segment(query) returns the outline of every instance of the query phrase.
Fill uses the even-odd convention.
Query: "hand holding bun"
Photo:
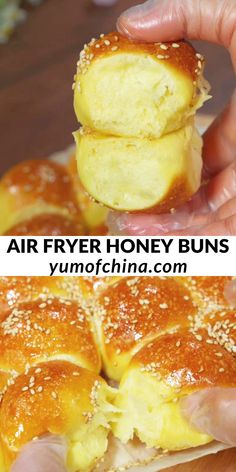
[[[101,35],[99,40],[92,40],[81,53],[74,85],[74,106],[77,117],[84,127],[74,134],[77,146],[78,172],[83,185],[94,199],[113,209],[124,211],[134,211],[154,209],[159,213],[178,207],[189,199],[199,188],[202,168],[201,159],[202,141],[194,125],[193,116],[207,98],[208,84],[203,80],[204,59],[187,42],[152,43],[136,42],[126,38],[117,33],[111,33],[105,36]]]

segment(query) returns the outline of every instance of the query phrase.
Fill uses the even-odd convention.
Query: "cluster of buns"
[[[212,438],[190,426],[181,413],[181,400],[188,395],[205,388],[222,387],[236,387],[236,311],[229,307],[224,297],[224,288],[230,277],[169,278],[155,277],[108,277],[103,279],[71,277],[37,277],[25,278],[1,277],[0,283],[1,322],[0,327],[0,382],[1,394],[0,417],[0,438],[2,458],[1,472],[6,472],[23,446],[32,439],[50,433],[66,437],[68,445],[67,466],[71,472],[91,470],[104,455],[108,445],[108,435],[110,431],[124,444],[136,436],[149,447],[167,449],[171,451],[190,448],[211,442]],[[102,369],[108,382],[100,375]],[[113,388],[108,385],[109,381],[113,382]]]
[[[194,125],[194,114],[207,98],[208,84],[203,80],[204,58],[191,45],[183,41],[167,43],[148,43],[136,42],[126,38],[117,33],[110,33],[90,42],[81,53],[74,84],[74,107],[78,120],[84,127],[75,133],[79,176],[82,183],[89,193],[98,201],[113,209],[130,211],[147,210],[154,207],[159,212],[167,211],[182,204],[196,192],[200,184],[202,163],[201,158],[202,141]]]
[[[0,383],[1,387],[0,430],[2,459],[1,472],[8,472],[16,456],[24,445],[33,439],[48,433],[65,437],[68,444],[67,466],[71,472],[81,471],[91,469],[104,454],[107,448],[107,438],[115,409],[113,403],[115,392],[99,375],[101,368],[101,360],[89,311],[86,304],[93,291],[93,281],[78,278],[22,277],[1,277],[0,282],[1,316],[0,333]]]
[[[74,154],[66,165],[47,160],[36,160],[24,161],[11,168],[2,178],[0,182],[0,234],[15,236],[33,235],[38,236],[77,236],[93,234],[106,234],[107,230],[105,223],[107,210],[92,201],[81,185],[77,174]]]

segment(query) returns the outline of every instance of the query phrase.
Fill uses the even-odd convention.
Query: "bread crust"
[[[82,236],[85,231],[83,222],[73,221],[61,215],[53,214],[41,214],[26,220],[10,228],[5,234],[5,236],[28,236],[32,235],[37,236],[72,236]]]
[[[112,32],[105,35],[101,35],[99,39],[92,39],[89,44],[85,46],[78,63],[78,72],[85,73],[92,62],[102,57],[109,55],[114,55],[121,52],[142,53],[147,54],[160,61],[164,60],[167,64],[179,71],[183,74],[189,76],[195,82],[200,74],[201,76],[204,65],[204,59],[202,55],[196,52],[192,45],[185,41],[181,41],[161,43],[156,43],[138,42],[123,36],[117,32]]]
[[[100,356],[94,339],[88,314],[77,302],[64,299],[50,298],[43,301],[41,298],[34,301],[24,303],[7,312],[5,317],[0,326],[0,365],[3,370],[9,371],[14,370],[18,372],[23,372],[27,366],[48,360],[58,358],[70,359],[72,363],[89,369],[94,372],[99,373],[101,367]]]
[[[28,370],[28,372],[17,377],[4,396],[0,411],[1,435],[4,446],[12,461],[16,453],[29,441],[36,437],[49,433],[65,436],[70,435],[82,424],[86,425],[95,412],[97,393],[101,385],[105,385],[105,381],[94,373],[65,361],[53,361],[40,364]]]

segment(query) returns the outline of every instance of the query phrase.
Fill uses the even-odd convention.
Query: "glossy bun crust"
[[[0,279],[0,319],[4,319],[4,310],[11,308],[20,304],[23,302],[28,302],[40,298],[43,302],[51,298],[56,297],[61,299],[76,300],[82,306],[86,305],[89,298],[93,295],[95,280],[91,277],[63,277],[57,276],[53,277],[43,276],[45,277],[35,276],[31,277],[17,276],[18,277],[10,276],[2,276]]]
[[[196,308],[193,303],[189,291],[176,280],[170,278],[164,279],[157,277],[131,277],[129,278],[122,278],[114,284],[102,291],[97,300],[94,307],[94,314],[99,334],[100,346],[103,358],[104,365],[107,375],[114,380],[120,380],[127,366],[134,354],[138,350],[149,341],[155,338],[164,332],[177,329],[181,326],[185,326],[189,324],[188,316],[194,316],[196,313]]]
[[[202,74],[204,66],[204,59],[191,45],[183,41],[168,43],[148,43],[136,42],[122,36],[118,33],[110,33],[97,40],[93,39],[80,54],[74,88],[74,103],[76,115],[81,124],[100,133],[123,137],[156,138],[179,128],[185,124],[187,118],[195,113],[196,109],[201,106],[205,98],[202,83]]]
[[[101,423],[106,424],[106,406],[112,396],[112,391],[103,379],[92,372],[65,361],[54,361],[40,364],[36,368],[32,368],[26,373],[16,378],[14,382],[8,389],[3,399],[0,411],[1,437],[5,452],[6,463],[10,464],[23,446],[33,438],[40,436],[48,432],[57,435],[65,436],[68,442],[69,452],[67,459],[67,464],[70,471],[86,470],[94,465],[97,458],[103,455],[107,446],[107,430]],[[88,452],[86,458],[86,446],[90,446],[90,459]]]
[[[44,301],[40,299],[29,302],[22,303],[17,307],[5,312],[5,316],[0,325],[0,369],[7,371],[24,372],[27,366],[54,359],[66,359],[75,365],[79,365],[99,374],[101,367],[100,356],[94,340],[89,317],[85,310],[75,301],[71,301],[66,299],[50,298]]]
[[[5,233],[18,224],[27,221],[28,225],[37,215],[58,215],[67,219],[72,223],[77,223],[81,224],[81,216],[69,175],[65,168],[61,165],[47,160],[33,160],[20,163],[8,171],[3,177],[0,184],[0,232]]]

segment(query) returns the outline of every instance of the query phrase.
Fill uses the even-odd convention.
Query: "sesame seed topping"
[[[172,47],[175,48],[179,48],[180,46],[180,44],[176,43],[172,43]]]
[[[166,303],[161,303],[160,305],[159,303],[159,307],[162,309],[168,309],[168,304]]]
[[[109,46],[111,44],[109,40],[104,40],[104,44],[107,46]]]
[[[164,44],[161,44],[160,47],[162,50],[168,50],[168,46]]]

